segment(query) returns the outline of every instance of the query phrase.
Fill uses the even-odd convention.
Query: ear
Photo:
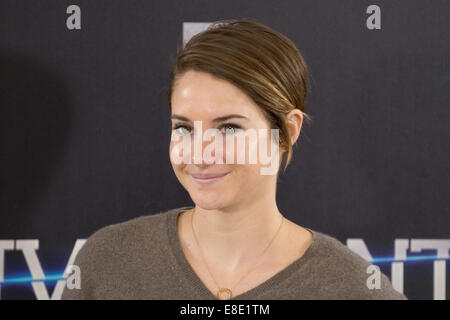
[[[292,109],[287,115],[287,121],[289,132],[290,137],[292,145],[294,145],[298,138],[299,137],[303,122],[303,117],[304,119],[303,113],[298,109]]]

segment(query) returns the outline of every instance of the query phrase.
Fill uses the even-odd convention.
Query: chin
[[[206,210],[213,210],[227,207],[233,202],[233,198],[237,195],[233,191],[233,185],[231,179],[231,174],[229,174],[221,181],[212,184],[202,185],[195,181],[191,175],[187,174],[182,176],[182,185],[189,194],[192,201],[199,207]]]
[[[190,196],[195,205],[203,209],[207,210],[211,210],[220,209],[228,206],[231,202],[228,195],[226,193],[219,190],[200,190],[193,187],[189,191]]]
[[[210,210],[219,209],[225,206],[226,206],[227,201],[224,199],[223,195],[218,194],[204,195],[195,191],[190,193],[191,198],[195,205],[206,210]]]

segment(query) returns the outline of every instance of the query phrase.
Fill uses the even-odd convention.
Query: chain
[[[232,296],[232,291],[228,288],[221,288],[212,274],[209,268],[208,264],[207,264],[195,233],[193,223],[193,219],[195,211],[195,209],[193,209],[193,211],[191,219],[191,225],[194,237],[201,254],[201,256],[208,271],[208,272],[215,283],[219,290],[217,294],[217,297],[219,297],[219,294],[222,289],[224,289],[230,292],[230,299]],[[261,258],[262,258],[264,254],[277,236],[285,219],[281,214],[281,222],[275,235],[271,240],[267,246],[263,251],[260,257]],[[233,287],[235,288],[259,263],[260,262],[258,259],[258,263],[248,270]]]

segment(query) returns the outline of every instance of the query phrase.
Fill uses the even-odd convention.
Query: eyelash
[[[231,123],[224,123],[219,127],[220,131],[221,129],[230,127],[236,130],[240,130],[243,128],[238,125]],[[176,130],[180,128],[185,128],[191,130],[193,128],[187,125],[181,124],[176,124],[175,126],[174,124],[173,130]]]

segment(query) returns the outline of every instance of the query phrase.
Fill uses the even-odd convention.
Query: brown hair
[[[292,145],[289,136],[286,114],[295,108],[301,110],[305,120],[311,121],[311,117],[304,112],[306,99],[309,86],[309,71],[303,58],[293,42],[280,33],[260,23],[250,19],[222,20],[214,22],[205,30],[195,35],[187,42],[183,48],[178,47],[178,52],[172,64],[169,79],[168,93],[169,105],[171,105],[172,93],[176,80],[189,70],[205,72],[217,77],[228,81],[244,92],[261,108],[272,128],[279,129],[279,138],[283,146],[287,148],[287,155],[285,151],[280,161],[285,163],[284,170],[288,167],[292,156]]]

